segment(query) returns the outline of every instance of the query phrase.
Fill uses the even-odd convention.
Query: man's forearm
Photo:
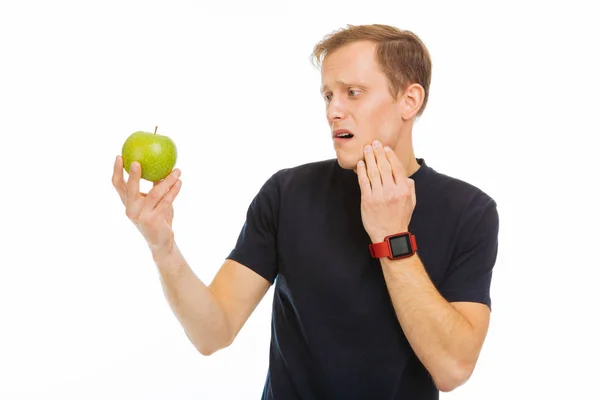
[[[170,250],[162,251],[153,251],[152,256],[158,268],[165,296],[171,308],[184,329],[187,336],[199,352],[204,355],[209,355],[220,349],[229,346],[230,330],[227,324],[226,316],[217,299],[212,292],[195,274],[188,265],[175,242]]]
[[[381,259],[382,269],[397,317],[408,340],[418,357],[430,373],[440,390],[447,391],[463,383],[471,373],[477,358],[479,346],[475,343],[473,329],[468,320],[441,296],[431,281],[417,254],[409,258],[397,260]]]

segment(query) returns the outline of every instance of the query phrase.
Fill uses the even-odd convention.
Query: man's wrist
[[[407,273],[413,273],[415,268],[423,265],[417,251],[415,253],[409,256],[398,259],[390,259],[386,257],[380,259],[381,266],[384,268],[388,268],[395,271]]]
[[[384,233],[386,232],[379,232],[371,236],[370,236],[372,243],[380,243],[385,241],[385,238],[391,235],[394,235],[402,233],[409,232],[407,228],[403,228],[405,229],[394,230],[396,231]]]
[[[153,260],[157,263],[160,263],[165,260],[169,258],[174,254],[175,247],[174,240],[166,245],[158,247],[149,246],[150,248]]]

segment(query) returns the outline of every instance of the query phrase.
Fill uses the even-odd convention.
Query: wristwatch
[[[400,259],[412,256],[417,252],[417,246],[415,236],[408,232],[399,233],[386,236],[383,242],[375,243],[369,245],[370,253],[373,258],[380,258],[387,257],[392,260]]]

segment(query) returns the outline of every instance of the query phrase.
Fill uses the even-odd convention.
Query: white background
[[[314,44],[326,34],[347,24],[386,23],[415,31],[428,46],[434,62],[430,103],[414,131],[415,152],[435,169],[477,185],[497,200],[501,219],[500,250],[492,287],[493,309],[490,331],[475,372],[466,385],[441,397],[447,399],[597,398],[598,320],[598,165],[597,156],[599,71],[597,14],[584,2],[429,2],[327,2],[326,6],[284,2],[231,2],[210,6],[191,2],[49,2],[5,1],[0,7],[1,252],[0,257],[0,399],[259,399],[267,370],[272,289],[229,349],[204,358],[189,343],[163,296],[157,272],[143,238],[128,219],[111,183],[112,163],[126,137],[135,130],[158,130],[172,137],[178,146],[183,185],[175,206],[175,237],[193,270],[208,284],[235,243],[249,203],[265,180],[279,168],[335,157],[319,92],[320,76],[308,58]]]

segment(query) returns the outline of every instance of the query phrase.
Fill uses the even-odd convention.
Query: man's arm
[[[170,250],[162,253],[154,252],[153,258],[158,268],[165,296],[170,306],[183,328],[190,341],[201,354],[209,355],[230,345],[271,285],[267,280],[243,265],[233,260],[226,260],[218,272],[210,286],[205,285],[195,274],[188,265],[175,242]]]
[[[197,278],[186,262],[175,243],[170,251],[163,251],[164,255],[154,253],[153,257],[159,268],[165,294],[173,311],[184,328],[189,339],[202,355],[209,355],[231,344],[253,311],[275,280],[278,273],[278,264],[276,248],[276,233],[279,210],[279,193],[278,174],[274,173],[263,185],[248,208],[246,218],[234,248],[227,257],[211,284],[207,286]]]
[[[430,279],[418,255],[398,260],[380,259],[384,276],[397,317],[408,340],[416,354],[430,374],[439,390],[450,391],[464,383],[472,373],[488,330],[490,313],[488,289],[497,252],[498,216],[495,202],[488,197],[485,202],[471,203],[467,205],[472,218],[464,217],[457,242],[456,255],[449,267],[439,292]],[[361,193],[361,213],[364,227],[373,243],[381,243],[386,236],[398,232],[407,232],[417,200],[414,180],[406,176],[406,170],[392,148],[382,146],[381,142],[377,140],[364,148],[364,159],[357,162],[357,172]]]
[[[276,277],[277,269],[274,241],[274,233],[276,224],[273,220],[278,204],[278,188],[275,174],[263,187],[250,206],[247,215],[247,219],[236,246],[221,268],[210,287],[206,286],[191,270],[175,242],[172,227],[174,201],[181,188],[180,169],[175,169],[163,180],[155,183],[148,194],[140,193],[141,167],[136,161],[131,163],[129,179],[125,183],[123,158],[117,155],[113,167],[112,183],[126,208],[125,214],[136,226],[146,240],[158,269],[164,292],[169,304],[190,340],[200,353],[207,355],[230,345]],[[265,278],[242,264],[250,265],[265,276]]]
[[[443,298],[431,281],[419,257],[416,253],[413,257],[397,260],[381,259],[382,269],[397,317],[408,340],[419,359],[431,375],[438,389],[445,392],[450,391],[466,382],[473,371],[489,327],[490,310],[486,304],[463,302],[450,303]]]

